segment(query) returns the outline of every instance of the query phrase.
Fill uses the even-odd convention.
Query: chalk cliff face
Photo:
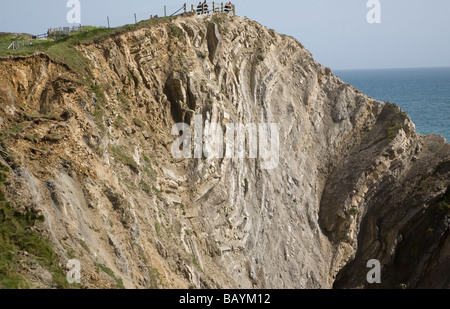
[[[450,188],[450,146],[443,137],[418,135],[409,117],[393,104],[375,101],[334,76],[330,69],[318,64],[300,43],[245,18],[219,15],[179,18],[166,22],[119,33],[93,43],[76,46],[89,64],[91,86],[86,83],[72,68],[43,54],[0,60],[0,109],[2,136],[2,164],[10,168],[6,195],[19,212],[33,211],[43,214],[46,220],[32,227],[50,240],[64,271],[68,260],[75,258],[80,261],[82,272],[81,285],[88,288],[109,288],[123,285],[127,288],[382,288],[450,287]],[[200,159],[176,159],[171,152],[172,143],[179,137],[171,135],[173,124],[183,122],[190,124],[201,114],[205,123],[215,122],[224,128],[230,123],[279,123],[279,163],[274,169],[263,169],[261,159],[214,159],[204,153]],[[55,284],[42,267],[19,270],[35,286],[54,288]],[[377,258],[381,264],[381,284],[371,285],[366,281],[367,261]]]

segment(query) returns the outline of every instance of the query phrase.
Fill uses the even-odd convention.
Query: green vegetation
[[[94,120],[96,124],[101,131],[104,131],[105,127],[103,121],[103,117],[105,112],[104,107],[103,107],[106,101],[106,99],[103,90],[100,86],[96,85],[91,85],[91,89],[97,99],[95,106],[94,115],[93,113]]]
[[[96,85],[91,85],[91,89],[92,91],[96,96],[98,102],[102,104],[104,104],[106,101],[103,89],[100,86]]]
[[[117,94],[117,97],[120,103],[120,105],[125,111],[129,111],[131,109],[128,100],[127,102],[127,97],[125,93],[123,92],[121,92]]]
[[[127,75],[129,78],[129,79],[134,80],[134,78],[131,72],[129,71],[128,70]]]
[[[151,32],[147,32],[147,36],[150,37],[150,40],[153,45],[155,42],[157,42],[156,38],[152,36],[154,35],[151,34]]]
[[[161,236],[160,233],[161,230],[160,225],[158,221],[155,221],[155,230],[159,238]]]
[[[133,158],[126,154],[125,150],[120,146],[114,147],[114,146],[110,148],[112,154],[115,159],[123,163],[123,164],[128,166],[135,171],[139,170],[138,169],[138,165]]]
[[[401,108],[394,103],[388,102],[386,102],[386,104],[388,108],[397,109],[398,111],[395,117],[397,119],[405,120],[408,116],[405,112],[401,110]]]
[[[74,259],[76,256],[75,251],[71,248],[70,247],[67,251],[67,255],[69,258],[70,259]]]
[[[222,33],[224,28],[222,27],[223,21],[225,15],[223,14],[214,14],[212,18],[212,20],[218,27],[219,32]]]
[[[7,50],[7,49],[13,41],[17,41],[21,42],[31,40],[32,36],[28,34],[10,33],[0,33],[0,50]]]
[[[147,183],[142,180],[141,179],[140,185],[142,189],[143,190],[148,193],[151,193],[151,189],[152,190],[151,186],[147,184]]]
[[[8,130],[6,130],[7,133],[14,134],[20,133],[26,129],[28,127],[29,127],[32,122],[28,121],[26,121],[18,124],[12,128]]]
[[[150,158],[143,154],[142,155],[142,159],[143,157],[146,166],[143,169],[144,172],[150,180],[155,181],[158,176],[158,174],[154,169],[152,166],[152,162],[151,162]],[[158,164],[155,160],[153,163],[157,166]]]
[[[0,288],[5,289],[30,288],[34,287],[22,276],[23,266],[35,264],[39,264],[50,272],[53,278],[53,284],[59,288],[78,288],[80,285],[69,285],[59,266],[59,259],[48,240],[37,232],[30,228],[39,222],[43,222],[44,218],[33,211],[29,211],[24,214],[17,212],[7,200],[3,190],[3,186],[7,180],[9,168],[0,163],[0,265]],[[26,253],[26,258],[20,255]]]
[[[185,207],[181,202],[180,207],[182,211],[183,216],[187,216],[186,215]]]
[[[386,102],[386,108],[392,109],[396,109],[398,111],[395,115],[390,121],[386,129],[386,137],[388,141],[388,143],[390,143],[394,140],[397,135],[399,131],[403,126],[403,124],[404,120],[409,116],[404,112],[394,103]],[[380,141],[378,138],[376,142]]]
[[[104,131],[103,117],[104,113],[104,109],[98,104],[96,104],[94,114],[93,113],[94,120],[96,124],[100,130]]]
[[[36,133],[32,135],[25,135],[24,138],[25,140],[35,143],[39,142],[40,137],[39,134]]]
[[[150,284],[150,289],[159,289],[158,282],[162,284],[161,276],[159,272],[155,267],[149,269],[149,274],[151,279]]]
[[[134,117],[133,122],[137,127],[142,128],[145,126],[145,123],[140,120],[136,118],[135,119]]]
[[[214,14],[212,18],[212,21],[218,25],[221,23],[222,19],[220,14]]]
[[[168,29],[169,29],[168,33],[170,37],[174,37],[180,40],[183,38],[183,33],[182,29],[175,25],[176,24],[170,23],[168,25]]]
[[[75,72],[82,76],[86,77],[90,76],[89,63],[87,59],[83,56],[81,52],[76,49],[70,42],[65,42],[51,46],[46,50],[44,50],[49,56],[66,64]]]
[[[66,137],[67,136],[66,133],[62,132],[54,132],[56,133],[51,133],[45,137],[46,140],[56,142],[54,141],[58,141]]]
[[[123,130],[125,125],[125,119],[120,115],[119,114],[113,124],[113,126],[117,129]]]
[[[30,55],[37,52],[41,52],[46,54],[56,60],[67,64],[73,71],[78,73],[82,76],[87,77],[89,70],[89,66],[88,62],[78,50],[76,49],[70,36],[56,41],[47,40],[22,47],[16,50],[8,50],[7,48],[12,40],[12,36],[5,36],[0,39],[0,57],[23,55]]]
[[[144,161],[148,164],[150,164],[151,161],[150,160],[146,155],[142,154]]]
[[[143,172],[144,170],[144,172],[151,180],[155,181],[157,178],[157,173],[151,166],[149,167],[144,167]]]
[[[14,41],[31,39],[31,35],[23,34],[6,34],[0,35],[0,57],[24,55],[30,55],[36,53],[44,53],[52,58],[65,64],[80,77],[80,81],[91,88],[97,99],[97,103],[93,114],[94,120],[100,130],[104,131],[105,127],[103,122],[103,118],[105,113],[104,104],[106,102],[104,91],[100,85],[93,85],[89,61],[83,55],[76,47],[82,44],[89,44],[95,42],[100,42],[111,36],[135,29],[147,27],[148,28],[158,24],[169,23],[169,35],[182,39],[182,29],[171,23],[177,17],[169,17],[143,21],[135,25],[126,25],[122,27],[108,29],[103,27],[86,27],[82,30],[72,33],[68,36],[53,39],[36,41],[31,45],[27,45],[15,50],[7,50],[8,46]],[[9,138],[9,136],[23,131],[29,123],[25,121],[10,130],[2,132],[0,138],[4,140]],[[29,115],[28,120],[34,120],[35,118],[46,119],[54,119],[59,118],[52,115]],[[126,110],[131,109],[126,103],[125,94],[118,94],[118,98],[122,104],[120,105]],[[122,128],[123,120],[118,117],[117,122],[113,124],[118,128]],[[134,124],[139,127],[143,127],[144,123],[135,118]],[[126,160],[129,165],[134,168],[135,164],[133,160]],[[33,141],[36,139],[30,136],[29,140]],[[132,78],[132,74],[128,71],[128,75]],[[62,138],[57,135],[56,139]]]
[[[354,216],[358,214],[359,212],[358,208],[354,206],[352,206],[349,211],[350,215]]]
[[[398,124],[397,120],[393,119],[389,122],[389,124],[387,128],[387,138],[389,143],[393,141],[397,135],[402,126]]]
[[[82,240],[80,240],[80,244],[90,255],[91,253],[91,252],[86,242]]]
[[[136,243],[133,243],[133,247],[134,246],[138,249],[139,253],[140,256],[143,261],[144,265],[148,268],[148,274],[150,277],[150,284],[149,288],[152,289],[157,289],[161,286],[163,287],[161,276],[159,272],[155,267],[151,267],[151,261],[149,261],[144,252],[144,251],[140,245]]]
[[[195,267],[199,270],[204,274],[205,274],[204,270],[201,268],[200,264],[195,256],[196,255],[192,255],[192,261]]]
[[[100,263],[96,263],[95,261],[95,265],[97,273],[101,272],[99,271],[101,270],[112,278],[116,283],[118,288],[121,289],[125,289],[123,282],[121,278],[116,277],[115,273],[109,268],[106,266]]]
[[[30,55],[36,53],[44,53],[56,60],[66,64],[84,80],[86,85],[90,85],[92,78],[89,62],[76,47],[77,45],[88,44],[96,42],[99,43],[111,36],[120,34],[131,30],[143,28],[149,28],[155,25],[169,23],[178,17],[168,17],[145,20],[133,25],[127,25],[116,28],[94,27],[86,27],[80,31],[72,32],[70,35],[52,39],[34,41],[32,45],[27,45],[18,49],[7,49],[12,41],[29,41],[32,35],[26,34],[6,34],[0,35],[0,57],[16,56],[23,55]],[[182,37],[182,30],[174,25],[170,26],[170,33],[177,37]]]
[[[0,130],[0,141],[6,141],[10,139],[11,137],[21,133],[33,123],[29,121],[25,121],[15,125],[14,127],[2,130]]]
[[[30,114],[26,114],[25,117],[26,119],[31,120],[43,120],[41,119],[48,120],[57,120],[60,118],[54,114],[50,113],[44,114],[36,113],[32,113]]]
[[[157,195],[157,196],[161,195],[162,192],[159,190],[154,186],[152,186],[152,190],[154,191],[155,195]]]
[[[443,211],[449,211],[450,209],[450,191],[446,191],[448,192],[446,193],[443,200],[438,204],[438,208]]]

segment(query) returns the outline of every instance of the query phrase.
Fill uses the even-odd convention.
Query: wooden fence
[[[25,46],[30,45],[37,43],[43,39],[48,38],[52,38],[63,37],[68,35],[73,32],[83,30],[86,26],[79,25],[77,26],[68,27],[50,28],[48,29],[47,33],[42,34],[33,36],[31,40],[20,40],[12,41],[8,48],[9,49],[18,49]],[[235,15],[235,4],[230,5],[219,2],[206,3],[202,2],[201,4],[191,5],[189,9],[186,3],[178,10],[169,16],[173,16],[177,14],[182,11],[185,13],[191,12],[192,13],[196,13],[197,15],[221,13],[231,13]],[[136,14],[134,14],[135,23],[137,23]],[[164,14],[166,17],[166,7],[164,7]],[[109,27],[109,15],[108,17],[108,29]]]
[[[37,35],[33,35],[30,39],[15,40],[11,42],[7,49],[18,49],[27,46],[40,43],[47,38],[52,38],[63,37],[68,35],[73,32],[83,30],[86,26],[79,25],[77,26],[68,27],[50,28],[48,29],[47,33]]]
[[[25,46],[33,44],[34,40],[15,40],[17,41],[12,41],[10,45],[9,45],[7,49],[18,49]]]
[[[201,4],[193,5],[192,4],[189,11],[186,4],[184,6],[184,12],[193,12],[197,14],[197,15],[208,14],[213,13],[211,14],[220,13],[232,13],[235,15],[236,11],[235,10],[235,5],[233,4],[230,6],[221,2],[204,3],[202,2]]]
[[[39,35],[39,37],[44,37],[59,36],[63,36],[68,35],[73,32],[79,31],[84,29],[85,27],[80,24],[81,25],[69,27],[49,28],[46,34]]]

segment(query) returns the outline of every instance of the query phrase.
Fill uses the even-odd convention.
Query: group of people
[[[208,9],[208,5],[206,1],[207,0],[205,0],[203,4],[200,1],[197,7],[197,15],[206,14],[210,13],[209,12]]]
[[[206,0],[203,3],[201,2],[200,1],[197,7],[197,15],[205,14],[209,14],[209,10],[208,9],[209,7]],[[231,12],[233,8],[233,4],[230,2],[225,3],[224,12]]]
[[[232,2],[227,2],[225,5],[224,11],[227,12],[231,12],[233,8],[233,6]]]

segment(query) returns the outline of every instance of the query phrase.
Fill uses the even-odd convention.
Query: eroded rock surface
[[[410,118],[394,105],[371,99],[333,75],[330,69],[318,64],[301,44],[292,38],[280,35],[246,18],[200,16],[178,18],[170,22],[124,32],[77,48],[90,63],[93,85],[88,85],[69,67],[42,54],[0,60],[0,113],[3,133],[2,149],[3,162],[12,168],[8,197],[14,197],[14,207],[34,207],[43,213],[42,233],[50,239],[63,266],[74,256],[82,263],[82,285],[88,288],[115,287],[118,281],[104,270],[106,266],[129,288],[293,288],[370,287],[366,280],[368,259],[379,259],[382,265],[382,287],[449,287],[450,248],[449,233],[450,209],[450,147],[442,137],[418,135]],[[277,169],[262,169],[260,159],[175,159],[171,152],[171,144],[178,136],[171,136],[171,127],[178,122],[192,123],[196,115],[202,115],[205,123],[274,123],[279,123],[280,160]],[[41,286],[49,286],[48,280],[42,280]]]

